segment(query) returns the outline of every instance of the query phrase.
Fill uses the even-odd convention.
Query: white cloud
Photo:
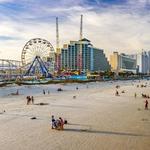
[[[129,6],[133,8],[134,9],[141,8],[139,9],[146,7],[148,5],[150,5],[150,0],[128,0],[128,2]]]
[[[12,2],[14,0],[0,0],[0,3]]]
[[[84,7],[79,4],[79,0],[75,6],[71,7],[67,7],[64,5],[68,5],[65,0],[62,1],[63,7],[54,7],[52,8],[48,6],[40,6],[40,10],[37,6],[32,10],[18,14],[14,19],[8,16],[0,16],[1,21],[0,28],[0,35],[14,37],[14,39],[4,41],[0,41],[0,50],[1,52],[0,57],[3,58],[20,59],[21,53],[23,47],[27,41],[33,38],[40,37],[49,40],[55,47],[55,16],[58,15],[59,19],[59,24],[60,38],[61,46],[65,43],[69,43],[70,40],[78,40],[79,36],[80,14],[84,14],[83,23],[83,32],[85,37],[90,39],[91,41],[96,47],[105,49],[108,55],[115,50],[122,52],[133,53],[140,51],[142,49],[150,49],[150,45],[149,41],[150,33],[149,27],[150,23],[150,17],[149,13],[145,14],[142,17],[140,14],[143,10],[137,14],[137,8],[132,10],[126,6],[113,6],[106,8],[93,8],[93,6]],[[140,3],[149,2],[145,0],[143,1],[135,0]],[[128,6],[132,7],[131,1],[129,1]],[[43,18],[46,16],[46,19]]]

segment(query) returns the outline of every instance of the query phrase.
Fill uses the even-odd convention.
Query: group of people
[[[142,93],[141,96],[142,94],[142,98],[148,98],[149,100],[150,96]],[[145,108],[147,111],[148,107],[148,100],[145,100]]]
[[[142,87],[147,87],[147,85],[140,84],[142,85],[137,85],[137,89],[139,87],[144,88]]]
[[[116,96],[120,96],[118,90],[116,90],[115,95]],[[123,91],[122,89],[121,93],[125,93],[124,89]]]
[[[150,96],[142,93],[142,97],[145,98],[150,98]]]
[[[32,104],[30,103],[34,104],[34,97],[32,96],[28,96],[26,97],[27,101],[27,105]]]
[[[150,96],[142,93],[142,97],[145,98],[150,98]],[[148,107],[148,100],[146,100],[145,103],[145,108],[147,111]],[[115,95],[118,96],[120,96],[118,91],[117,89]],[[137,96],[136,92],[134,95],[135,99]],[[123,90],[121,93],[125,93]]]
[[[63,89],[62,88],[58,88],[57,91],[60,92],[58,91],[63,91]]]
[[[52,129],[63,130],[64,128],[64,123],[65,123],[63,119],[60,117],[58,118],[60,119],[55,119],[53,115],[52,116],[52,121],[51,119],[52,123],[52,126],[51,124],[52,128]]]

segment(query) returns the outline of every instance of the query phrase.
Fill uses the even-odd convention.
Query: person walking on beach
[[[148,100],[146,100],[145,103],[145,109],[148,109]]]
[[[34,103],[34,97],[32,95],[31,99],[33,105]]]
[[[28,96],[26,97],[26,101],[27,103],[26,103],[28,106]]]
[[[119,96],[119,91],[118,93],[117,89],[115,95],[118,96]]]
[[[136,92],[134,95],[135,99],[137,96]]]
[[[31,101],[31,100],[30,96],[28,96],[26,97],[27,101],[27,105],[29,105]]]

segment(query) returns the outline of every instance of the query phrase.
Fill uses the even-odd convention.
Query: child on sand
[[[55,123],[55,119],[53,115],[52,116],[52,120],[51,118],[52,124],[52,129],[55,129],[56,127]]]

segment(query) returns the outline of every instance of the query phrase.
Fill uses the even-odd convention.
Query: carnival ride
[[[52,77],[52,76],[49,72],[47,68],[42,60],[39,56],[36,56],[29,68],[25,74],[25,76],[34,76],[36,74],[41,74],[45,77]]]
[[[4,59],[0,59],[0,78],[4,79],[15,78],[17,76],[22,75],[21,66],[21,61],[12,60]]]
[[[53,47],[50,42],[44,39],[39,38],[35,38],[28,41],[23,48],[21,56],[22,65],[25,69],[26,70],[25,75],[26,76],[36,75],[41,76],[48,77],[52,77],[52,73],[54,72],[55,66],[55,52]]]
[[[1,80],[16,79],[24,76],[28,76],[47,77],[52,77],[55,67],[55,54],[54,49],[50,42],[44,39],[39,38],[35,38],[28,41],[23,48],[21,55],[21,61],[12,60],[6,59],[0,59],[0,76]]]

